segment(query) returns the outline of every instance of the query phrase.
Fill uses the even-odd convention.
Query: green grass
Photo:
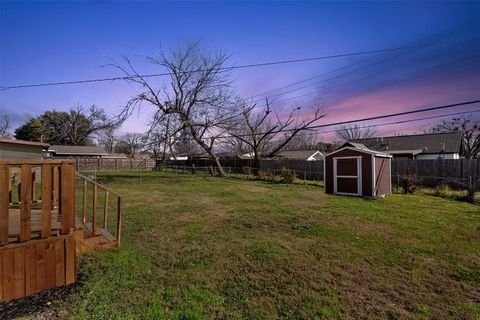
[[[480,207],[467,203],[421,194],[408,195],[392,194],[383,199],[375,200],[325,195],[322,188],[314,184],[288,185],[239,179],[206,178],[152,172],[148,173],[103,174],[99,178],[123,196],[123,246],[117,250],[98,251],[79,257],[80,286],[61,305],[61,314],[72,319],[284,319],[313,319],[374,318],[411,319],[450,318],[479,319],[480,283]]]

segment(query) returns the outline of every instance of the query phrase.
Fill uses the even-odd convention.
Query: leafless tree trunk
[[[123,116],[127,116],[144,103],[154,107],[162,115],[176,114],[182,127],[188,130],[191,136],[216,163],[221,176],[226,175],[214,151],[216,137],[222,135],[227,124],[233,121],[234,106],[231,102],[232,93],[225,66],[229,56],[220,51],[210,54],[202,52],[197,44],[192,44],[172,51],[168,54],[161,53],[159,57],[147,57],[147,61],[153,65],[163,67],[169,75],[169,83],[162,86],[155,85],[150,79],[140,75],[133,66],[129,59],[125,57],[125,65],[113,65],[128,75],[126,80],[140,84],[142,92],[130,100],[123,111]]]

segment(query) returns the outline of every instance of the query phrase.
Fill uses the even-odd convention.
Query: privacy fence
[[[439,159],[437,160],[392,160],[392,182],[395,183],[401,176],[413,175],[419,178],[423,184],[432,186],[447,183],[455,185],[467,187],[471,184],[476,185],[477,189],[480,189],[480,159],[471,159],[443,160]],[[252,170],[256,170],[268,172],[275,174],[279,172],[282,168],[294,170],[298,178],[316,181],[323,180],[324,171],[323,161],[285,160],[271,160],[234,159],[230,160],[222,160],[221,163],[227,172],[236,173],[245,173]],[[186,168],[191,169],[193,165],[198,169],[203,168],[215,167],[215,163],[210,160],[190,160],[186,161],[168,161],[165,165],[169,167]],[[157,161],[158,168],[165,164],[161,161]]]

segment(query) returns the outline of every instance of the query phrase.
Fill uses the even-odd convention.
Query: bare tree
[[[110,153],[114,153],[114,149],[117,139],[115,132],[116,131],[116,127],[110,127],[97,133],[97,138],[98,144],[104,147],[106,152]]]
[[[141,76],[133,66],[129,59],[125,58],[125,65],[113,65],[126,74],[127,81],[135,82],[141,86],[143,92],[132,98],[124,109],[123,116],[128,116],[134,110],[144,104],[150,105],[156,109],[156,118],[166,120],[163,115],[173,114],[177,115],[182,127],[188,130],[190,135],[215,162],[221,176],[226,175],[215,153],[214,149],[216,138],[223,133],[228,122],[233,122],[234,106],[231,102],[232,93],[228,76],[225,66],[229,56],[220,51],[210,54],[203,52],[197,44],[191,44],[184,47],[174,50],[167,54],[162,52],[158,57],[147,57],[147,61],[153,65],[165,68],[169,76],[169,83],[162,86],[157,85],[149,78]]]
[[[338,138],[344,141],[347,141],[357,139],[363,139],[372,137],[376,134],[377,130],[377,126],[361,126],[357,124],[352,125],[344,125],[339,128],[335,133]]]
[[[448,120],[445,120],[431,129],[431,133],[439,133],[458,132],[462,135],[463,147],[463,155],[467,158],[474,158],[479,157],[480,153],[480,119],[472,113],[468,115],[464,115],[460,117],[455,117]]]
[[[10,119],[8,114],[2,114],[4,113],[0,114],[0,138],[10,138],[11,136],[10,132],[9,134],[10,126]]]
[[[118,140],[114,148],[116,152],[124,153],[128,155],[129,157],[133,157],[137,154],[143,149],[144,145],[144,136],[139,133],[128,133]]]
[[[258,159],[262,157],[273,157],[293,141],[293,140],[299,133],[308,131],[310,126],[317,121],[325,116],[323,112],[323,108],[319,105],[314,106],[311,117],[307,120],[303,119],[300,114],[301,108],[296,106],[283,120],[272,108],[267,99],[265,107],[261,112],[255,112],[256,104],[250,105],[241,102],[241,113],[237,125],[229,128],[229,133],[231,137],[230,142],[230,146],[240,146],[250,150],[254,159]]]

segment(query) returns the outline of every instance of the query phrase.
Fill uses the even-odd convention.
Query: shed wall
[[[333,157],[339,157],[362,156],[362,196],[372,196],[372,189],[373,185],[372,176],[372,154],[366,153],[359,151],[346,149],[338,152],[334,154],[329,155],[325,157],[325,193],[334,193],[333,172]]]
[[[390,182],[391,174],[391,162],[389,158],[379,157],[375,157],[375,180],[376,178],[375,187],[375,196],[380,196],[385,195],[391,192],[391,180]]]

